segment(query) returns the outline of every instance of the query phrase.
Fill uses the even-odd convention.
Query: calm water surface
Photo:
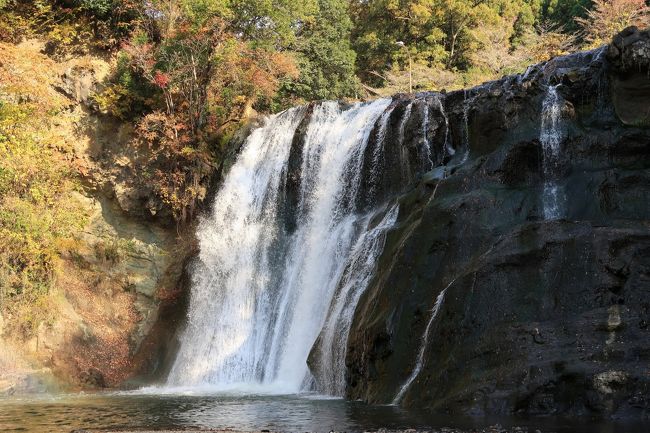
[[[296,396],[251,396],[112,394],[81,394],[58,396],[0,399],[0,432],[66,433],[81,428],[92,430],[99,429],[228,428],[239,430],[258,430],[263,429],[292,432],[327,432],[331,430],[351,432],[382,428],[399,428],[456,427],[460,428],[483,427],[500,423],[505,427],[526,426],[533,432],[539,428],[542,432],[573,433],[646,433],[650,430],[649,425],[617,425],[583,421],[566,421],[555,419],[518,420],[514,419],[478,419],[442,417],[424,413],[407,411],[391,406],[371,406],[356,402],[320,398],[308,395]]]

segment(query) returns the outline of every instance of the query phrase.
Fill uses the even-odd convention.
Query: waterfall
[[[548,86],[546,95],[543,101],[541,115],[540,142],[542,147],[544,183],[543,190],[543,210],[545,219],[556,219],[561,217],[563,213],[564,203],[564,193],[557,182],[558,168],[560,160],[561,145],[563,138],[563,132],[561,122],[562,99],[558,92],[559,84],[554,86]]]
[[[476,96],[473,96],[470,98],[467,97],[467,90],[464,90],[463,97],[463,131],[462,129],[464,152],[465,152],[461,161],[461,164],[466,162],[468,160],[470,152],[470,145],[469,140],[470,136],[469,127],[469,112],[470,106],[474,103]]]
[[[402,115],[398,129],[400,148],[404,156],[402,160],[407,163],[402,164],[401,170],[403,179],[407,179],[411,180],[409,175],[411,171],[411,168],[408,163],[409,160],[408,155],[408,147],[406,142],[405,144],[405,134],[406,126],[411,116],[412,109],[414,102],[411,100],[406,106]]]
[[[373,150],[371,160],[371,167],[378,167],[381,163],[381,158],[385,149],[384,144],[390,119],[395,107],[393,106],[384,111],[378,122],[378,129],[376,139],[376,144]],[[380,182],[381,175],[380,171],[375,169],[371,172],[369,181],[370,185],[370,194],[374,194],[376,191]]]
[[[298,392],[309,377],[307,358],[319,334],[322,348],[332,356],[322,358],[316,372],[316,380],[328,393],[341,394],[344,354],[354,308],[370,278],[376,258],[383,248],[384,233],[394,223],[397,213],[396,205],[373,219],[378,209],[360,215],[355,205],[361,182],[363,159],[371,132],[379,121],[388,122],[390,100],[381,99],[371,103],[357,104],[344,110],[336,101],[316,104],[310,114],[306,108],[295,108],[269,118],[264,125],[252,132],[215,198],[212,212],[200,221],[197,236],[200,242],[200,253],[194,269],[187,327],[182,335],[179,353],[168,378],[168,386],[208,386],[222,390],[235,389],[283,393]],[[298,133],[301,138],[300,181],[295,191],[289,191],[290,162]],[[285,224],[288,212],[295,218],[295,227]],[[295,209],[290,206],[290,197],[295,198]],[[383,215],[379,223],[372,223]]]

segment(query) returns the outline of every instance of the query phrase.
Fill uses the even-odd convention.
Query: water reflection
[[[327,432],[331,430],[351,432],[382,428],[412,428],[421,429],[444,426],[461,428],[484,427],[498,422],[505,426],[528,426],[531,432],[539,429],[544,432],[606,433],[615,432],[639,433],[648,431],[643,425],[615,425],[591,422],[572,422],[555,419],[518,420],[514,419],[471,419],[464,417],[444,417],[418,412],[406,411],[393,406],[371,406],[356,402],[347,402],[342,400],[314,398],[314,396],[214,396],[111,394],[94,394],[0,400],[0,432],[10,432],[57,433],[82,428],[91,430],[106,429],[218,428],[222,429],[287,431],[296,432]]]

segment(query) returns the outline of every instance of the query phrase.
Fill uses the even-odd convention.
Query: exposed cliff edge
[[[346,361],[347,397],[377,403],[395,403],[457,413],[589,414],[648,417],[650,413],[649,342],[650,298],[650,34],[631,28],[619,35],[609,47],[554,59],[530,68],[522,75],[508,77],[467,91],[396,98],[393,103],[396,121],[404,110],[412,111],[405,128],[404,150],[395,134],[386,141],[396,155],[410,152],[410,162],[423,141],[435,143],[431,158],[441,166],[430,172],[399,198],[400,216],[389,234],[374,277],[358,304],[349,339]],[[418,126],[422,116],[430,116],[429,137]],[[387,176],[386,185],[398,183],[396,176]]]

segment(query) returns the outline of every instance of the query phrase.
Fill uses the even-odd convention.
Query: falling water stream
[[[558,219],[563,215],[564,203],[564,192],[557,181],[558,167],[560,159],[561,147],[564,132],[562,128],[561,119],[562,99],[558,92],[559,85],[549,85],[542,106],[540,136],[540,142],[542,147],[543,159],[543,173],[544,177],[543,194],[543,210],[545,219]]]
[[[305,118],[306,108],[295,108],[274,116],[251,134],[215,199],[212,213],[202,220],[198,232],[200,255],[195,269],[188,321],[179,353],[168,379],[168,386],[201,386],[278,393],[297,393],[313,381],[306,362],[319,334],[322,356],[315,372],[319,391],[341,396],[344,392],[343,363],[348,333],[356,303],[369,281],[376,258],[383,248],[383,233],[393,225],[397,215],[397,205],[385,210],[378,223],[373,224],[373,217],[380,208],[364,213],[357,210],[356,199],[360,188],[363,159],[371,132],[378,121],[387,122],[389,99],[382,99],[366,104],[358,104],[344,110],[336,101],[314,105],[304,131],[298,185],[293,192],[287,185],[292,144],[298,128]],[[295,229],[287,229],[286,218],[295,218]],[[291,208],[291,197],[295,197],[295,208]]]
[[[440,292],[431,311],[430,317],[421,340],[417,358],[416,359],[415,365],[411,373],[406,380],[401,386],[393,400],[392,404],[398,405],[411,385],[420,373],[424,365],[426,348],[429,346],[429,335],[437,317],[444,299],[447,288],[446,288]]]

